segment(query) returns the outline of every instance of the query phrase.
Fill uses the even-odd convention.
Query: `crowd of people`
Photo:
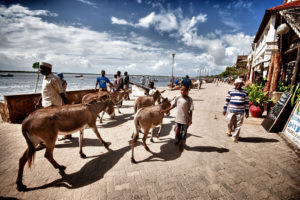
[[[226,118],[228,127],[227,136],[232,136],[234,142],[237,142],[239,137],[241,127],[243,123],[244,115],[247,119],[249,115],[249,104],[248,93],[242,89],[243,83],[243,79],[236,79],[234,83],[235,88],[228,91],[228,93],[223,110],[223,114],[226,115],[228,107],[229,112]],[[192,113],[194,109],[193,103],[193,99],[188,95],[189,91],[192,87],[192,81],[187,74],[179,83],[179,79],[174,80],[175,85],[180,85],[180,96],[173,101],[170,108],[161,111],[162,113],[166,113],[176,107],[177,109],[175,136],[175,144],[179,146],[180,151],[183,151],[183,145],[185,141],[188,127],[192,124]],[[42,107],[57,106],[61,106],[67,103],[66,93],[67,83],[64,79],[63,73],[58,73],[56,77],[52,72],[52,65],[43,61],[40,65],[40,72],[44,77],[42,85]],[[97,90],[99,85],[99,91],[108,91],[108,86],[110,87],[110,91],[119,91],[125,89],[129,89],[129,77],[127,72],[124,73],[124,77],[121,76],[121,72],[119,71],[114,75],[114,79],[111,81],[106,77],[105,70],[101,70],[101,76],[97,77],[95,86],[95,90]],[[148,84],[149,88],[153,88],[154,84],[152,80],[148,76],[146,79],[143,75],[140,80],[142,85]],[[203,81],[199,79],[197,83],[199,89]],[[61,139],[70,139],[72,135],[62,137]]]

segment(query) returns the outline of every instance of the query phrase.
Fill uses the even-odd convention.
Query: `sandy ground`
[[[300,160],[296,155],[277,134],[267,133],[260,125],[262,119],[248,118],[242,128],[241,139],[239,143],[234,143],[225,135],[226,127],[225,118],[221,113],[227,90],[231,87],[226,84],[221,84],[217,87],[213,84],[204,84],[201,90],[191,90],[190,95],[194,101],[195,108],[192,125],[189,129],[187,141],[184,152],[180,153],[174,143],[174,132],[173,132],[176,109],[172,110],[171,116],[164,119],[164,126],[161,138],[154,138],[155,143],[151,143],[148,138],[147,143],[153,154],[144,150],[140,139],[135,151],[135,158],[138,164],[131,164],[130,159],[131,154],[129,142],[133,126],[133,109],[134,97],[125,102],[120,114],[112,121],[106,114],[102,124],[97,123],[101,136],[111,143],[110,148],[114,151],[107,151],[99,142],[90,129],[85,130],[84,151],[89,158],[83,159],[79,158],[78,133],[74,134],[74,140],[58,141],[54,153],[54,157],[58,163],[68,166],[64,174],[59,174],[43,156],[44,150],[37,152],[34,166],[30,169],[26,165],[23,179],[25,184],[32,190],[25,192],[17,192],[15,183],[18,167],[18,159],[27,147],[20,130],[21,124],[0,123],[0,197],[11,197],[23,199],[300,199]],[[172,99],[179,91],[168,91],[163,94]]]

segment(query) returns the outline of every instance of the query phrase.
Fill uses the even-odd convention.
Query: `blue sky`
[[[282,4],[283,0],[200,0],[196,1],[176,0],[133,0],[129,1],[105,0],[56,0],[0,1],[0,70],[31,70],[32,63],[39,61],[46,61],[53,64],[53,71],[85,73],[99,73],[103,69],[112,74],[118,70],[127,71],[131,74],[170,75],[172,64],[172,53],[175,53],[174,74],[180,76],[187,74],[195,77],[200,69],[208,71],[212,74],[217,74],[223,71],[226,67],[234,64],[238,54],[248,54],[251,50],[251,44],[262,19],[266,9]]]

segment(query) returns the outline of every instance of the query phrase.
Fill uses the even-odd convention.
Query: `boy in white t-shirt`
[[[175,135],[176,135],[175,140],[175,145],[179,145],[179,149],[182,153],[184,143],[185,143],[187,131],[188,127],[192,124],[192,112],[194,109],[193,102],[192,98],[188,96],[188,90],[186,86],[182,86],[180,92],[181,90],[181,96],[176,97],[172,103],[172,106],[169,108],[160,112],[165,113],[171,110],[176,107],[177,107],[177,113],[175,121],[176,122]]]

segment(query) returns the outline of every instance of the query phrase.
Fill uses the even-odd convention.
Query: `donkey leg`
[[[103,117],[105,113],[103,110],[100,118],[100,123],[104,122],[102,121],[103,119]]]
[[[67,168],[65,166],[61,165],[60,165],[54,160],[53,155],[54,145],[47,145],[46,143],[46,151],[44,157],[45,155],[45,159],[46,157],[50,163],[55,167],[53,168],[57,168],[61,171],[63,171]]]
[[[132,163],[136,163],[135,159],[134,158],[134,148],[137,141],[139,137],[139,133],[137,130],[135,134],[134,132],[132,139],[133,138],[130,143],[132,152],[131,155],[131,161]]]
[[[157,134],[157,138],[159,138],[162,131],[162,127],[163,127],[161,122],[160,127],[160,128]]]
[[[153,142],[154,142],[153,137],[154,128],[152,128],[151,131],[148,132],[151,134],[151,138],[150,141]]]
[[[26,185],[24,185],[22,181],[23,175],[24,167],[28,159],[29,153],[28,155],[28,150],[26,150],[23,155],[19,160],[19,167],[18,174],[16,182],[17,186],[17,190],[19,191],[23,191],[27,189]]]
[[[120,105],[121,104],[117,105],[118,113],[121,114],[120,110],[118,109],[122,106]]]
[[[83,140],[84,134],[83,130],[80,130],[80,134],[79,143],[80,150],[79,153],[81,158],[86,158],[86,156],[83,152],[82,150]]]
[[[108,148],[109,144],[102,139],[102,137],[101,137],[99,132],[96,126],[97,125],[94,125],[91,127],[93,131],[96,135],[100,141],[104,146],[106,148]]]
[[[144,131],[143,142],[144,147],[147,151],[151,151],[150,150],[146,144],[146,141],[148,133],[149,133],[149,129],[145,129]]]

